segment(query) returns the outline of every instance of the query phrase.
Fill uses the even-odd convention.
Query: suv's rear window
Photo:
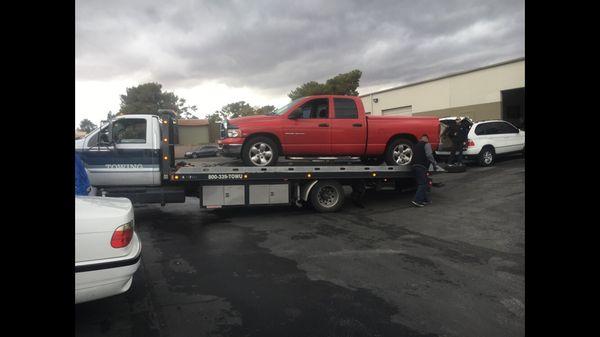
[[[511,125],[506,122],[488,122],[490,123],[485,123],[477,125],[475,132],[476,135],[486,135],[501,134],[518,133],[518,129]]]
[[[485,135],[494,134],[494,129],[492,123],[484,123],[476,126],[475,130],[475,134],[478,135]]]
[[[517,133],[519,132],[517,128],[506,122],[498,122],[498,125],[499,133],[503,134],[512,133]]]

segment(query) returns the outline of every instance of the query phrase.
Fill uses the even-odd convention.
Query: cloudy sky
[[[127,87],[150,81],[160,82],[165,90],[171,91],[198,107],[197,115],[201,117],[233,101],[244,100],[253,105],[281,105],[288,102],[287,94],[298,85],[311,80],[323,81],[332,76],[357,68],[364,72],[358,92],[363,93],[524,56],[524,0],[491,1],[487,0],[385,0],[379,1],[323,0],[319,1],[247,0],[184,0],[174,1],[142,0],[76,0],[76,124],[85,117],[96,123],[105,118],[108,111],[118,112],[121,95]]]

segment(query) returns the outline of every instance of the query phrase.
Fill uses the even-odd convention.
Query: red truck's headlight
[[[240,129],[229,129],[228,128],[227,133],[228,138],[237,138],[242,136],[242,133]]]

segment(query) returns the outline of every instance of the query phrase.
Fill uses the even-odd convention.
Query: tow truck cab
[[[162,155],[161,146],[161,118],[156,115],[127,115],[120,116],[90,133],[86,137],[75,142],[75,149],[79,154],[86,166],[91,184],[95,186],[120,186],[124,185],[135,186],[158,186],[162,185],[161,166],[161,157],[167,156],[169,162],[173,160],[168,152]]]

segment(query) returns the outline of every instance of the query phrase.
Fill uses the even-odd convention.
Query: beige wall
[[[435,116],[440,117],[461,116],[465,116],[469,117],[475,121],[497,119],[501,119],[501,102],[491,102],[493,103],[488,103],[464,106],[444,109],[427,111],[413,114],[414,115]]]
[[[194,145],[205,144],[209,143],[209,125],[195,126],[185,126],[179,125],[179,144],[184,145]]]
[[[412,115],[423,115],[427,112],[431,112],[435,115],[461,111],[466,107],[472,107],[474,114],[483,116],[488,115],[500,118],[501,112],[500,102],[502,90],[525,87],[525,60],[504,64],[414,85],[361,96],[365,109],[373,115],[381,115],[382,110],[406,106],[412,106]],[[495,110],[488,112],[481,110],[488,107]],[[378,99],[377,103],[372,102],[374,98]]]

